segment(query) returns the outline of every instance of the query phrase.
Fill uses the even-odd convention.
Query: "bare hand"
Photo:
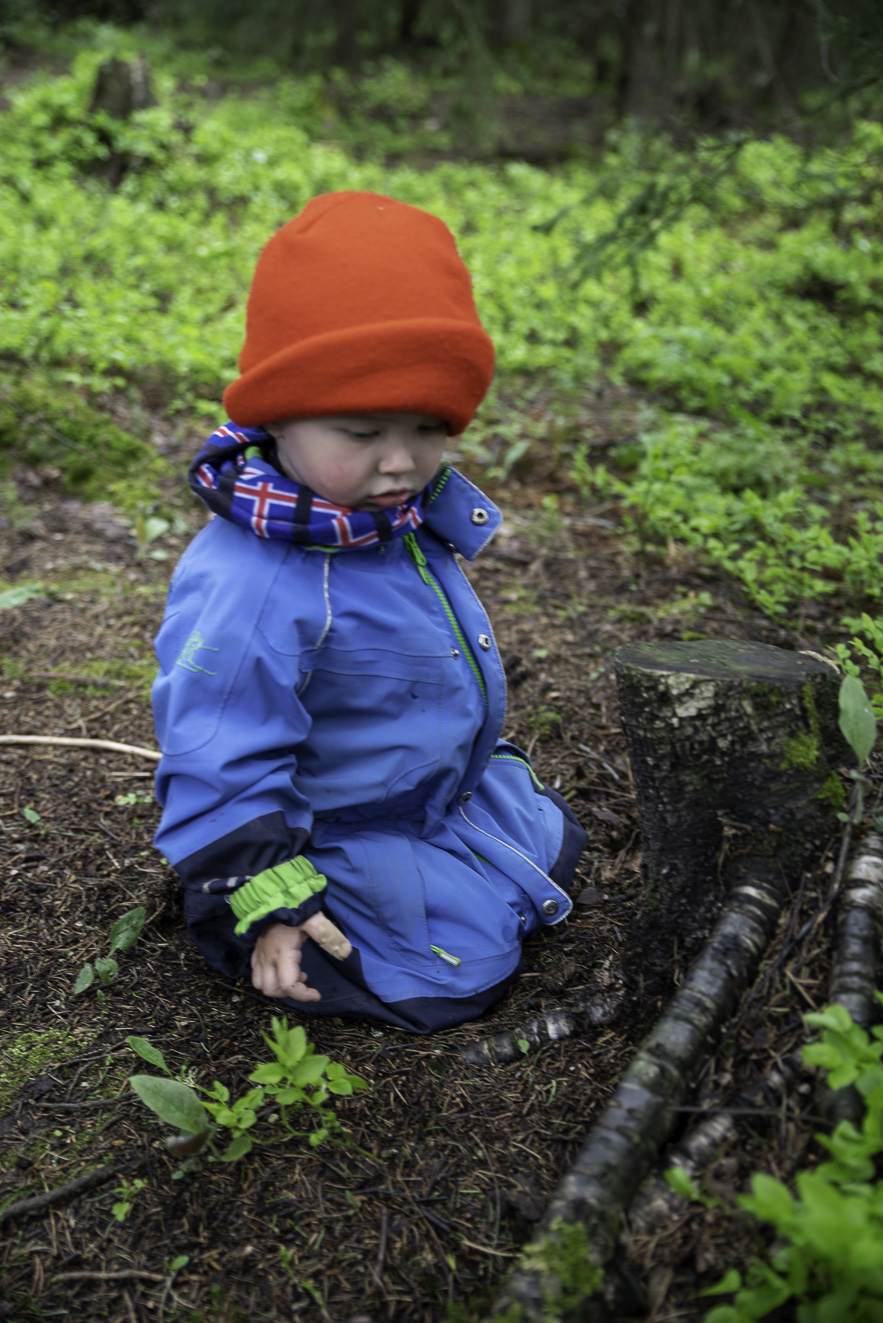
[[[344,959],[352,950],[351,944],[335,925],[323,913],[316,913],[299,926],[293,927],[282,924],[273,924],[262,933],[258,939],[251,960],[253,986],[269,997],[288,997],[298,1001],[316,1001],[321,999],[320,993],[307,985],[307,977],[301,967],[301,950],[307,937],[314,939],[325,951],[339,959]]]

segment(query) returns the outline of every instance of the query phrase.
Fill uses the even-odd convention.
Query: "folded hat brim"
[[[406,412],[441,418],[448,423],[452,436],[462,432],[472,419],[493,378],[494,350],[491,339],[480,327],[453,320],[422,318],[379,323],[322,334],[296,343],[242,371],[241,376],[227,387],[223,399],[229,418],[246,427],[301,417],[318,417],[351,413]]]

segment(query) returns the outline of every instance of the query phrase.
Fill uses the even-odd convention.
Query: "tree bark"
[[[883,836],[870,834],[852,856],[847,869],[845,885],[839,898],[837,924],[828,1000],[843,1005],[857,1025],[868,1031],[880,1018],[880,1007],[875,995],[883,932]],[[832,1128],[844,1119],[859,1124],[866,1110],[864,1101],[854,1087],[834,1091],[822,1090],[821,1106]]]
[[[642,869],[648,899],[634,935],[643,964],[658,972],[671,964],[673,954],[689,956],[709,930],[724,896],[746,879],[768,879],[779,889],[793,884],[838,826],[836,814],[845,797],[837,768],[851,757],[839,727],[839,676],[831,666],[813,656],[749,642],[705,641],[694,643],[654,643],[624,646],[615,657],[621,717],[629,749],[641,826]]]
[[[113,120],[126,121],[134,112],[157,105],[152,86],[148,62],[142,54],[129,61],[115,56],[99,65],[89,110],[90,115],[101,113]],[[97,133],[108,149],[107,159],[101,162],[112,188],[116,189],[136,161],[130,152],[117,149],[113,132],[102,126]]]
[[[667,1009],[632,1062],[578,1156],[574,1166],[557,1187],[532,1242],[523,1250],[519,1263],[497,1301],[491,1317],[511,1323],[605,1323],[612,1316],[604,1295],[603,1270],[613,1253],[621,1219],[676,1121],[676,1108],[685,1100],[695,1072],[719,1038],[743,991],[756,974],[763,953],[775,929],[785,891],[776,875],[739,885],[731,895],[713,933]]]
[[[559,1041],[575,1033],[590,1031],[610,1024],[614,1021],[623,1001],[622,993],[605,994],[600,993],[579,999],[570,1005],[549,1011],[514,1028],[480,1040],[465,1044],[461,1049],[461,1057],[470,1064],[496,1064],[517,1060],[532,1050],[538,1050],[550,1042]]]

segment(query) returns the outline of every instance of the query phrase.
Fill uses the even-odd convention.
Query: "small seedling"
[[[231,1163],[246,1155],[254,1147],[251,1131],[259,1120],[281,1128],[284,1137],[306,1138],[313,1147],[343,1128],[327,1103],[329,1095],[348,1096],[369,1086],[365,1080],[317,1053],[300,1025],[288,1028],[287,1018],[272,1018],[273,1036],[262,1035],[276,1059],[257,1066],[247,1078],[256,1086],[234,1099],[226,1086],[216,1080],[211,1087],[192,1086],[180,1080],[147,1075],[132,1075],[128,1081],[145,1105],[180,1132],[166,1141],[171,1152],[190,1159],[207,1147],[211,1158]],[[162,1053],[145,1039],[132,1037],[126,1040],[136,1054],[171,1075]],[[314,1126],[306,1132],[295,1129],[291,1115],[305,1107],[314,1109]],[[214,1143],[220,1129],[228,1132],[229,1142],[221,1152]]]
[[[113,1192],[120,1197],[111,1207],[112,1216],[120,1223],[125,1221],[137,1194],[145,1187],[146,1183],[144,1179],[137,1178],[130,1182],[125,1180]]]
[[[169,521],[161,517],[149,513],[142,506],[138,511],[134,524],[134,529],[137,546],[137,553],[139,560],[147,557],[157,560],[164,560],[169,558],[169,551],[162,549],[149,550],[152,543],[168,532],[171,526]]]
[[[109,986],[118,972],[118,964],[113,958],[115,952],[130,949],[142,931],[147,913],[143,907],[136,907],[118,918],[110,929],[108,954],[84,965],[77,976],[74,986],[74,994],[80,994],[93,985],[96,975],[104,986]],[[103,993],[99,988],[99,997],[103,997]]]
[[[155,801],[152,792],[141,790],[135,790],[127,793],[115,795],[114,803],[118,806],[123,807],[139,804],[151,804]]]

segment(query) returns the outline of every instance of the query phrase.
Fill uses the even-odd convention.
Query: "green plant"
[[[542,705],[529,717],[529,724],[532,734],[532,742],[548,740],[562,724],[562,715],[547,705]]]
[[[130,1211],[135,1198],[140,1191],[146,1186],[146,1180],[137,1177],[131,1181],[123,1180],[119,1186],[115,1188],[114,1193],[120,1197],[112,1206],[111,1212],[114,1219],[121,1223],[125,1221]]]
[[[154,803],[154,796],[150,791],[138,790],[128,792],[116,795],[113,801],[117,806],[124,807]]]
[[[782,1182],[759,1171],[752,1176],[750,1194],[738,1197],[737,1203],[752,1219],[771,1225],[775,1238],[770,1248],[752,1260],[744,1273],[731,1269],[706,1295],[733,1295],[732,1302],[711,1308],[704,1323],[751,1323],[786,1305],[800,1323],[878,1323],[883,1314],[883,1263],[879,1254],[883,1228],[883,1182],[875,1178],[883,1142],[883,1026],[876,1026],[870,1034],[854,1023],[845,1008],[836,1004],[803,1017],[808,1026],[822,1031],[820,1040],[803,1048],[804,1059],[825,1071],[830,1088],[856,1087],[866,1109],[860,1127],[842,1120],[830,1136],[816,1135],[817,1141],[828,1151],[831,1159],[797,1174],[795,1194]],[[676,1169],[668,1174],[669,1182],[689,1198],[695,1195],[688,1178]]]
[[[41,595],[44,587],[38,583],[25,583],[0,592],[0,610],[10,609]]]
[[[876,686],[870,695],[871,704],[878,718],[883,718],[883,619],[874,619],[866,612],[859,617],[847,617],[842,623],[856,634],[848,644],[837,644],[835,649],[840,666],[846,674],[860,677],[862,664],[874,678]]]
[[[149,550],[152,543],[169,531],[171,525],[171,521],[151,513],[145,506],[140,506],[137,512],[134,524],[134,528],[137,545],[137,553],[140,560],[148,556],[152,559],[160,560],[168,559],[169,554],[167,550],[160,548]]]
[[[272,1036],[262,1035],[275,1059],[257,1066],[247,1078],[256,1086],[234,1099],[226,1086],[216,1080],[210,1087],[194,1087],[179,1080],[146,1075],[131,1076],[128,1082],[145,1104],[181,1133],[170,1141],[170,1148],[188,1158],[207,1146],[212,1156],[229,1163],[246,1155],[253,1147],[252,1129],[260,1119],[283,1130],[283,1137],[306,1138],[311,1147],[343,1129],[336,1115],[327,1104],[329,1096],[348,1096],[369,1086],[365,1080],[317,1053],[301,1025],[289,1028],[286,1018],[272,1018]],[[139,1056],[171,1075],[162,1053],[145,1039],[131,1037],[126,1041]],[[296,1130],[292,1117],[306,1108],[314,1109],[309,1130]],[[227,1132],[227,1145],[219,1152],[214,1142],[219,1129]]]
[[[856,756],[857,767],[850,770],[849,774],[854,782],[854,793],[849,813],[837,815],[843,820],[858,823],[862,820],[864,809],[864,794],[870,783],[864,773],[864,768],[876,741],[877,724],[874,712],[861,682],[855,675],[847,674],[842,681],[839,692],[839,728]]]
[[[104,986],[108,986],[114,979],[118,971],[118,963],[112,958],[116,952],[129,949],[137,940],[144,926],[146,915],[145,909],[139,906],[125,913],[116,920],[109,931],[108,956],[95,958],[94,964],[87,962],[82,968],[77,976],[74,986],[74,994],[80,994],[93,985],[96,975]],[[98,995],[103,998],[103,991],[99,988]]]

